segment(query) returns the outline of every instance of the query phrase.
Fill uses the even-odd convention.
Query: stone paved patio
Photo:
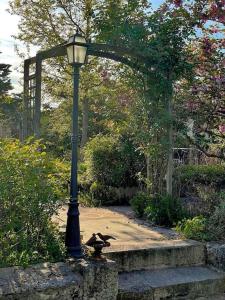
[[[143,221],[134,217],[134,214],[130,207],[126,206],[119,207],[115,206],[116,207],[98,208],[94,208],[80,207],[80,216],[81,234],[85,243],[93,233],[100,232],[104,234],[109,234],[114,236],[116,240],[111,242],[111,246],[109,250],[116,250],[135,249],[159,246],[170,246],[178,243],[183,243],[178,234],[171,230],[159,227],[154,227]],[[54,221],[59,225],[62,232],[65,231],[66,225],[66,220],[67,206],[63,206],[59,211],[58,216],[54,216]]]

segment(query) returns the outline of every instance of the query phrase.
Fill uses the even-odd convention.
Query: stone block
[[[225,271],[225,243],[221,243],[211,242],[206,244],[207,256],[207,263],[211,265],[224,271]]]
[[[39,300],[63,299],[68,300],[73,299],[80,300],[82,291],[83,279],[79,273],[74,273],[69,265],[64,263],[44,263],[24,268],[20,267],[4,268],[0,269],[0,300],[15,300]]]
[[[87,260],[74,260],[73,262],[69,261],[64,263],[49,263],[34,265],[27,268],[18,267],[4,268],[0,269],[0,300],[83,300],[116,300],[118,288],[118,272],[115,262],[109,261],[102,262]]]
[[[205,249],[203,244],[198,242],[187,240],[189,241],[184,241],[161,241],[160,244],[152,245],[151,247],[142,249],[129,250],[110,252],[105,253],[109,259],[117,262],[119,272],[128,272],[138,270],[143,270],[158,269],[163,268],[180,266],[201,265],[205,264]]]
[[[81,274],[84,281],[83,284],[83,296],[82,300],[116,300],[118,291],[118,271],[117,266],[115,262],[110,260],[104,261],[98,261],[89,259],[91,260],[80,260],[79,263],[74,265],[74,270],[79,272]]]

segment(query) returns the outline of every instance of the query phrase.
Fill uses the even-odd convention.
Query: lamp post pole
[[[80,66],[77,64],[73,64],[73,97],[72,120],[72,135],[71,139],[72,147],[71,177],[70,186],[70,198],[69,207],[67,215],[67,222],[65,243],[66,245],[68,254],[73,257],[77,258],[81,258],[83,255],[81,247],[80,234],[79,212],[78,191],[77,169],[78,155],[78,108],[79,86],[79,74]]]
[[[72,155],[71,170],[70,193],[70,198],[68,211],[67,216],[67,223],[65,240],[65,244],[67,249],[67,253],[71,256],[75,258],[81,258],[83,255],[81,246],[80,235],[79,211],[78,192],[77,168],[78,164],[78,111],[79,79],[79,75],[80,67],[85,63],[85,59],[87,50],[87,46],[85,38],[77,31],[75,35],[71,36],[66,46],[67,50],[68,62],[73,68],[73,97],[72,120],[72,136],[71,140],[72,144]]]

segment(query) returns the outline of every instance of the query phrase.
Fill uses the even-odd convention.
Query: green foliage
[[[201,216],[197,216],[192,219],[185,219],[181,221],[177,224],[176,229],[178,232],[182,234],[187,238],[203,241],[201,240],[207,240],[209,237],[207,233],[207,220],[205,217]]]
[[[206,217],[211,215],[215,208],[220,202],[220,193],[225,187],[225,166],[216,164],[212,165],[184,165],[176,168],[174,174],[174,190],[176,189],[177,195],[183,197],[192,197],[196,199],[196,205],[192,207],[190,212],[191,216],[202,215]]]
[[[211,165],[184,165],[177,168],[174,175],[177,179],[181,181],[181,184],[192,183],[200,183],[207,184],[220,185],[225,184],[225,165],[220,165],[215,164]]]
[[[97,61],[97,66],[93,67],[88,64],[81,77],[81,99],[88,99],[88,104],[90,111],[83,112],[83,116],[89,116],[89,125],[83,121],[82,134],[88,132],[89,137],[93,137],[97,132],[115,132],[115,127],[120,133],[122,127],[130,121],[130,128],[134,139],[138,146],[147,157],[152,148],[159,149],[157,159],[153,159],[150,163],[147,182],[151,183],[152,193],[161,193],[163,189],[164,178],[166,165],[166,157],[171,144],[168,139],[168,127],[174,122],[173,115],[178,122],[177,114],[168,114],[168,101],[173,96],[172,89],[179,82],[177,90],[179,94],[174,96],[173,107],[174,111],[186,112],[181,122],[184,128],[188,117],[193,117],[197,128],[196,132],[205,131],[201,128],[203,124],[208,123],[206,135],[211,135],[210,130],[218,139],[218,131],[215,126],[215,117],[221,123],[220,113],[212,114],[216,102],[219,107],[224,107],[221,87],[223,80],[221,63],[219,59],[211,60],[200,54],[202,46],[206,54],[215,53],[216,49],[221,49],[222,44],[216,43],[213,35],[206,31],[204,24],[207,18],[221,21],[223,11],[217,0],[205,5],[204,1],[166,1],[157,10],[153,11],[149,2],[145,0],[125,1],[104,0],[98,1],[80,0],[74,1],[35,1],[29,0],[25,1],[9,0],[11,13],[20,16],[19,29],[17,38],[27,44],[37,45],[42,49],[46,49],[62,43],[74,32],[74,23],[88,39],[114,46],[113,50],[106,46],[105,51],[110,50],[112,55],[116,58],[123,56],[123,61],[139,72],[131,71],[120,65],[113,63],[114,71],[113,78],[119,82],[124,79],[123,84],[126,88],[118,92],[117,86],[108,84],[110,81],[105,70],[100,70],[101,64]],[[68,80],[71,70],[66,63],[66,59],[61,57],[48,60],[46,71],[43,70],[46,92],[51,95],[50,99],[63,99],[68,104],[71,97],[71,80]],[[50,121],[44,120],[48,128],[45,135],[49,142],[49,146],[58,154],[64,154],[64,150],[70,148],[70,118],[67,106],[56,108]],[[194,108],[192,113],[186,108],[190,98],[194,99],[193,103],[200,101],[199,112],[204,101],[204,113],[198,114]],[[138,94],[134,102],[139,104],[134,110],[130,110],[134,93]],[[196,27],[203,29],[202,42],[199,36],[195,37]],[[176,99],[182,99],[182,109],[176,108]],[[198,92],[193,84],[194,92],[190,89],[192,82],[200,87]],[[94,178],[90,183],[97,182],[104,184],[99,178]],[[136,77],[134,84],[130,84],[131,77]],[[122,171],[116,168],[120,179]],[[187,88],[184,82],[184,77],[188,81]],[[130,112],[123,115],[124,108]],[[220,140],[224,139],[223,134],[219,134]],[[210,41],[204,37],[212,35]],[[111,173],[105,180],[112,179]],[[113,182],[118,178],[114,174]],[[120,100],[124,105],[117,105]],[[126,89],[131,93],[123,93]],[[219,15],[219,5],[222,10]],[[118,115],[122,117],[119,121]]]
[[[123,171],[122,167],[118,162],[120,159],[120,154],[117,147],[118,141],[115,137],[98,135],[89,142],[86,146],[84,152],[84,159],[87,169],[86,167],[85,179],[89,182],[99,182],[103,184],[110,185],[115,184],[113,185],[118,185],[121,181],[123,175]]]
[[[179,199],[172,197],[169,195],[164,195],[160,196],[155,196],[153,197],[148,205],[145,210],[145,213],[149,221],[154,223],[154,224],[167,226],[171,226],[175,224],[184,217],[184,213],[180,203]]]
[[[57,260],[62,256],[63,248],[59,239],[57,231],[52,225],[51,218],[56,212],[60,204],[62,199],[67,194],[65,189],[68,172],[67,166],[63,163],[50,157],[45,151],[45,147],[39,141],[22,144],[20,142],[11,140],[2,140],[0,143],[0,266],[6,265],[25,264],[46,260]]]
[[[143,192],[139,192],[130,200],[130,204],[133,210],[137,216],[138,217],[143,217],[144,215],[145,210],[149,203],[150,203],[151,199],[151,198],[147,193]]]
[[[137,216],[140,217],[146,216],[148,220],[152,223],[159,225],[170,226],[174,225],[184,217],[184,213],[179,200],[168,195],[158,196],[151,196],[144,192],[140,192],[135,196],[131,199],[130,203],[132,208]]]
[[[130,186],[137,185],[137,179],[135,174],[141,166],[141,158],[139,154],[135,149],[132,143],[127,139],[122,137],[97,135],[97,136],[88,142],[84,150],[85,169],[83,165],[83,169],[86,171],[81,176],[81,180],[91,183],[98,182],[101,184],[111,186],[117,187],[124,186]]]
[[[21,107],[22,99],[21,95],[17,94],[9,95],[9,91],[13,89],[11,84],[10,77],[11,70],[10,69],[11,65],[0,63],[0,126],[2,131],[1,135],[5,136],[10,135],[19,138],[19,130],[21,129],[21,125],[22,116]]]
[[[211,214],[211,215],[207,217],[201,216],[197,216],[192,219],[185,219],[177,224],[176,229],[179,233],[183,234],[186,238],[190,238],[198,240],[225,240],[225,194],[221,192],[219,196],[221,201]]]
[[[37,232],[30,230],[29,237],[27,232],[20,232],[17,230],[11,230],[6,233],[1,230],[0,233],[0,243],[1,247],[0,252],[0,267],[13,266],[17,265],[26,267],[27,265],[43,262],[54,262],[59,261],[63,259],[65,254],[64,244],[60,236],[58,231],[52,224],[48,223],[44,223],[41,219],[42,225],[46,224],[44,228],[42,228],[41,235],[42,236],[38,237],[40,226],[37,228]],[[33,243],[35,239],[35,245]]]
[[[0,66],[0,99],[8,93],[8,91],[12,89],[12,88],[9,76],[10,72],[11,72],[10,69],[11,66],[10,65],[1,63]]]
[[[93,182],[90,188],[90,195],[94,206],[109,205],[115,204],[115,203],[119,204],[120,203],[120,199],[115,187],[104,185],[98,182]]]
[[[41,135],[45,141],[47,149],[56,157],[63,156],[65,157],[67,153],[71,148],[71,122],[72,122],[71,118],[72,104],[71,99],[67,100],[68,101],[63,100],[57,108],[52,108],[45,105],[43,112],[42,110],[41,127],[42,130]]]
[[[211,239],[214,240],[225,240],[225,201],[223,198],[223,200],[216,208],[212,215],[209,217],[208,222],[208,231]]]
[[[22,126],[22,98],[21,94],[16,94],[12,95],[6,95],[2,97],[0,95],[0,113],[1,123],[5,125],[6,128],[10,129],[11,133],[11,136],[18,138],[19,136],[19,131],[21,130]]]
[[[106,204],[118,203],[122,201],[116,189],[119,188],[133,187],[138,185],[138,179],[136,174],[142,169],[143,157],[139,155],[131,141],[126,137],[97,135],[97,136],[88,142],[84,150],[84,162],[80,167],[80,173],[79,177],[82,188],[88,192],[90,188],[91,198],[93,199],[93,203],[99,203]]]

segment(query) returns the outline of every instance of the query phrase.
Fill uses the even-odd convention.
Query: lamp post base
[[[81,247],[76,247],[72,248],[68,247],[67,250],[68,255],[71,257],[79,259],[79,258],[83,258],[84,256],[84,254]]]
[[[75,258],[81,258],[85,255],[84,254],[82,250],[80,238],[79,214],[79,212],[78,208],[79,204],[79,203],[75,201],[76,202],[72,201],[69,203],[69,207],[67,215],[67,225],[66,230],[65,243],[67,250],[68,255]]]

